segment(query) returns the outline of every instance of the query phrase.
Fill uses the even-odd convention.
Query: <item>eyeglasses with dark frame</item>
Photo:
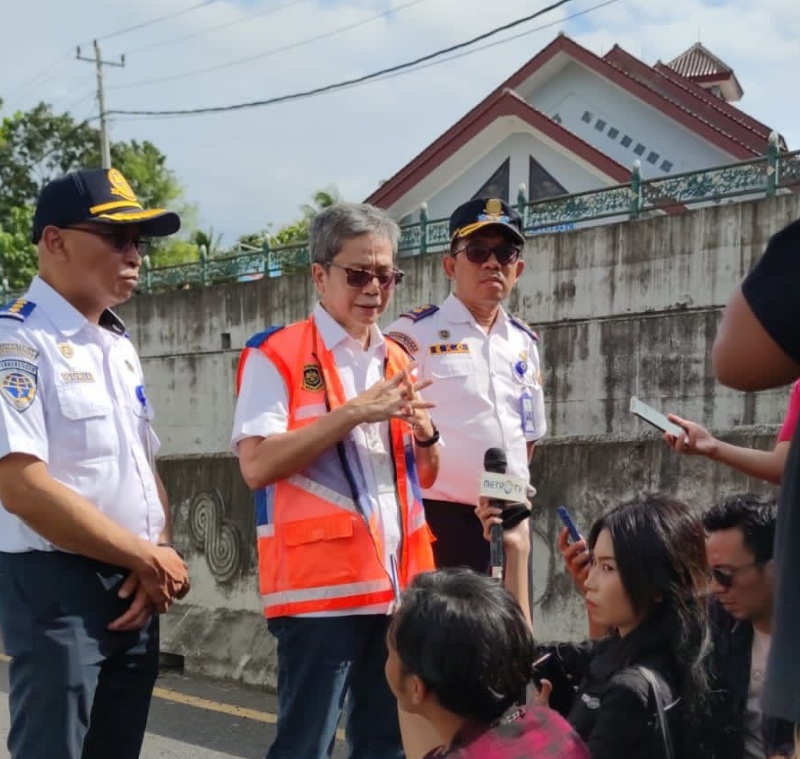
[[[744,571],[761,566],[766,562],[758,561],[743,566],[732,568],[715,567],[709,569],[709,574],[721,587],[728,588],[732,587],[736,576]]]
[[[333,262],[327,262],[325,266],[341,269],[345,272],[347,285],[354,288],[362,289],[377,278],[379,287],[383,290],[389,290],[400,284],[405,274],[403,271],[396,268],[386,271],[376,271],[365,269],[344,266]]]
[[[453,253],[453,257],[463,252],[469,261],[477,265],[481,265],[487,262],[493,253],[499,265],[503,266],[515,263],[519,258],[522,248],[521,246],[508,242],[493,246],[488,245],[479,241],[467,241],[463,246],[456,249]]]
[[[117,252],[123,253],[131,246],[135,247],[140,254],[146,251],[149,241],[143,238],[130,236],[129,230],[123,228],[109,229],[108,231],[99,229],[77,226],[70,226],[65,229],[86,233],[100,238],[106,241]]]

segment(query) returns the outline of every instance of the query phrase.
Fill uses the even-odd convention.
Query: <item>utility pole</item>
[[[109,66],[124,67],[126,61],[123,54],[119,62],[103,61],[98,41],[93,42],[95,58],[81,57],[81,47],[77,47],[77,60],[95,63],[97,76],[97,96],[100,120],[100,139],[101,167],[107,169],[111,168],[110,145],[105,104],[103,78],[103,66]]]

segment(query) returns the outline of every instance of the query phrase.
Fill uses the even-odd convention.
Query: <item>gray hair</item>
[[[308,245],[310,259],[313,263],[324,264],[330,263],[339,252],[346,241],[352,238],[367,234],[371,234],[386,239],[391,243],[393,255],[396,255],[400,236],[400,227],[384,210],[369,204],[338,203],[323,210],[314,217],[310,224]]]

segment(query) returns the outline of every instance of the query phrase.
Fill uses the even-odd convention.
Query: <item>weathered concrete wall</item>
[[[176,605],[164,619],[162,650],[184,656],[186,670],[274,688],[276,684],[275,647],[263,619],[257,589],[254,520],[250,497],[239,477],[237,459],[225,454],[215,456],[162,458],[159,466],[174,505],[176,541],[187,555],[194,587],[186,602]],[[775,493],[774,488],[729,471],[706,460],[673,454],[654,433],[630,439],[618,436],[568,437],[547,441],[537,449],[533,479],[538,490],[533,523],[532,568],[536,633],[543,639],[579,639],[587,633],[585,610],[555,547],[561,524],[554,511],[558,505],[567,505],[584,534],[598,515],[638,493],[662,491],[674,494],[701,510],[731,492]],[[761,426],[741,429],[724,439],[741,445],[768,448],[774,440],[775,428]]]
[[[673,453],[627,411],[631,395],[724,431],[739,428],[732,439],[768,449],[786,405],[786,389],[757,395],[736,393],[716,385],[709,367],[710,348],[723,305],[763,250],[770,235],[800,215],[800,197],[784,196],[760,201],[706,208],[687,214],[536,237],[527,243],[527,271],[511,298],[510,308],[540,330],[550,432],[534,458],[532,479],[538,490],[533,562],[538,633],[544,637],[579,637],[585,629],[584,613],[555,554],[555,507],[568,505],[583,530],[606,508],[642,490],[663,490],[683,497],[702,509],[724,494],[748,489],[771,490],[704,460],[688,459]],[[238,353],[248,337],[267,326],[304,319],[315,300],[309,277],[300,276],[136,298],[120,310],[139,347],[157,414],[156,428],[163,442],[160,465],[175,508],[176,539],[187,552],[193,579],[193,593],[165,617],[164,650],[184,655],[189,669],[274,686],[275,651],[260,612],[255,575],[255,538],[252,500],[239,475],[237,462],[227,451],[234,404],[234,372]],[[408,274],[385,321],[409,307],[443,300],[449,288],[437,254],[402,260]]]

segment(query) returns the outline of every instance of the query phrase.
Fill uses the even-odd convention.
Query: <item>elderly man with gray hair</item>
[[[403,274],[394,264],[400,229],[383,211],[368,205],[340,204],[322,211],[311,223],[309,244],[312,277],[319,300],[308,320],[265,330],[249,340],[240,360],[237,379],[238,398],[231,442],[245,480],[256,496],[260,592],[269,629],[278,641],[278,734],[267,754],[267,759],[322,759],[330,756],[344,698],[348,696],[347,737],[351,759],[396,759],[403,756],[395,701],[384,678],[388,617],[401,591],[417,573],[433,568],[430,533],[425,522],[420,487],[430,487],[438,472],[438,433],[418,392],[430,383],[414,381],[410,359],[402,347],[382,335],[377,324]]]

